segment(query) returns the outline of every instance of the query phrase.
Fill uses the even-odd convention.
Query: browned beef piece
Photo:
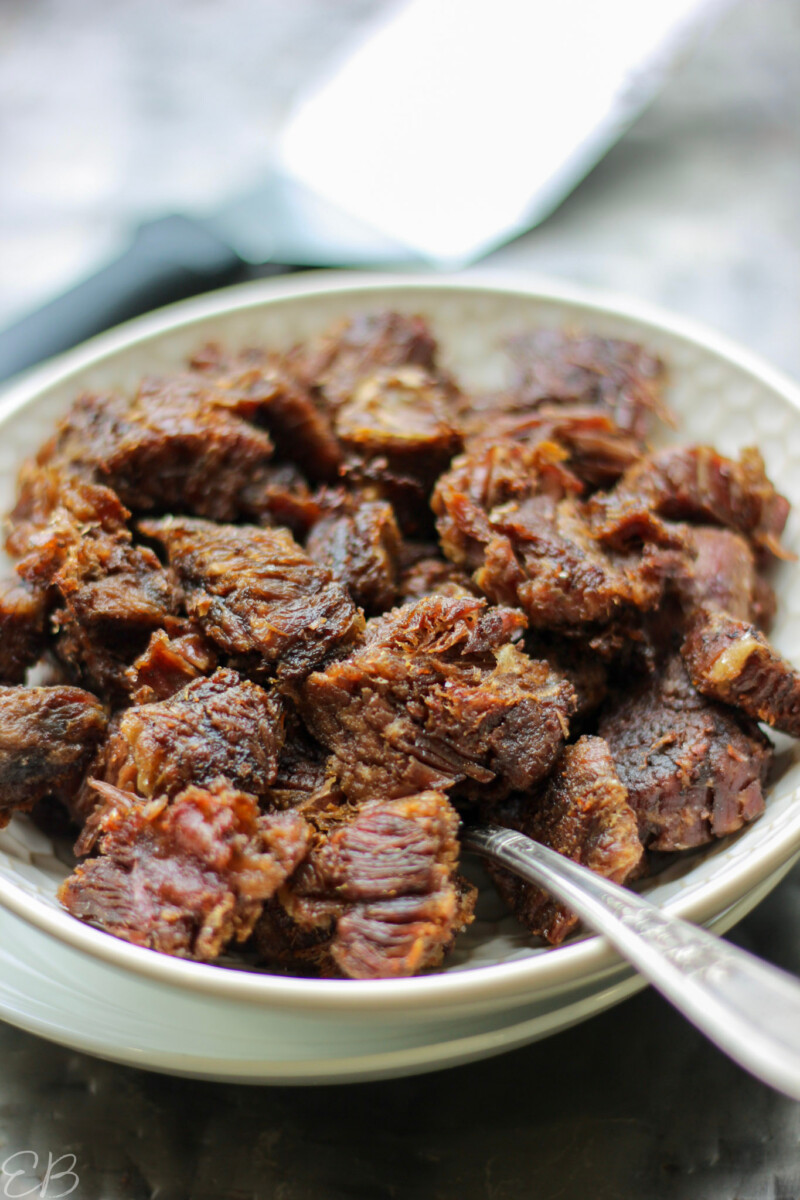
[[[60,686],[56,687],[0,687],[0,826],[6,825],[13,810],[27,810],[45,796],[53,796],[66,803],[79,785],[85,768],[105,734],[107,721],[103,708],[95,697],[77,688]]]
[[[438,483],[432,500],[443,550],[454,563],[473,572],[473,580],[480,590],[496,603],[518,605],[527,613],[532,627],[586,634],[586,628],[630,621],[637,612],[655,608],[662,597],[665,577],[676,567],[675,550],[650,545],[622,552],[599,545],[591,526],[589,509],[569,494],[581,486],[564,466],[564,450],[550,442],[528,447],[508,442],[459,457]],[[673,532],[672,542],[681,544]]]
[[[456,424],[452,386],[446,385],[422,367],[412,366],[378,368],[358,382],[352,393],[338,408],[334,420],[336,434],[347,450],[360,459],[385,458],[391,468],[404,471],[430,485],[462,446],[462,435]]]
[[[277,774],[278,759],[284,738],[282,700],[273,692],[268,692],[229,669],[219,669],[208,678],[198,678],[164,701],[132,706],[123,712],[103,751],[102,781],[152,800],[159,795],[169,799],[191,784],[206,787],[219,778],[234,788],[264,797]]]
[[[361,314],[343,321],[309,344],[297,348],[289,357],[293,367],[307,384],[318,391],[327,407],[335,411],[341,404],[350,399],[360,383],[379,369],[415,366],[434,373],[436,366],[437,346],[425,319],[391,311],[377,314]]]
[[[143,654],[138,657],[126,673],[131,695],[135,704],[146,704],[166,699],[199,677],[209,675],[217,667],[217,657],[215,649],[199,631],[187,623],[186,629],[178,632],[171,638],[162,628],[153,633]]]
[[[111,489],[84,480],[63,466],[40,465],[36,460],[23,465],[18,482],[18,501],[8,520],[7,550],[13,557],[21,559],[17,571],[35,591],[45,592],[50,586],[54,576],[85,533],[92,533],[96,537],[102,534],[115,538],[128,536],[126,522],[131,515]],[[48,446],[38,457],[48,458]]]
[[[636,613],[655,609],[662,598],[665,582],[682,558],[680,551],[650,546],[628,552],[607,550],[596,542],[581,503],[569,499],[557,503],[547,496],[539,496],[525,503],[492,513],[493,539],[486,548],[484,565],[472,576],[483,592],[498,603],[516,602],[526,612],[533,628],[567,629],[588,624],[604,625],[629,619]],[[578,628],[581,637],[587,631]]]
[[[554,671],[567,680],[575,692],[577,705],[574,717],[586,717],[596,711],[607,695],[609,674],[609,665],[593,646],[578,638],[560,637],[547,631],[540,634],[529,634],[525,640],[525,648],[530,657],[548,662]]]
[[[131,684],[125,673],[133,659],[144,651],[154,630],[178,631],[183,623],[179,615],[183,596],[173,572],[164,569],[152,550],[132,544],[129,534],[109,535],[91,528],[72,546],[52,581],[57,606],[52,615],[56,653],[75,682],[86,685],[113,700],[125,701]]]
[[[475,892],[457,878],[458,848],[458,816],[442,793],[430,791],[396,800],[370,800],[358,808],[340,808],[317,823],[317,833],[310,852],[293,877],[266,909],[255,931],[255,943],[262,956],[272,962],[313,965],[325,975],[340,974],[360,979],[408,976],[440,964],[458,932],[471,921]]]
[[[473,569],[473,580],[480,590],[496,603],[518,605],[527,614],[532,628],[587,634],[586,626],[599,627],[630,622],[637,612],[655,609],[662,597],[665,579],[675,567],[675,551],[653,545],[625,552],[606,549],[596,541],[582,503],[572,499],[558,500],[545,493],[485,511],[469,497],[453,474],[441,478],[433,500],[444,551],[455,564]]]
[[[581,491],[581,484],[564,467],[565,451],[553,443],[540,444],[533,448],[507,441],[494,443],[482,442],[453,462],[450,470],[439,479],[432,498],[432,506],[438,517],[437,526],[443,549],[452,561],[468,569],[479,568],[484,561],[485,549],[495,536],[492,519],[495,510],[500,508],[502,516],[508,509],[540,495],[557,500]]]
[[[115,701],[125,701],[128,689],[124,673],[134,657],[145,649],[151,633],[160,628],[176,631],[183,597],[173,572],[164,569],[152,550],[134,545],[126,523],[131,514],[111,489],[83,480],[63,464],[54,466],[31,462],[21,472],[19,501],[11,517],[11,529],[7,544],[11,553],[22,557],[16,567],[55,636],[54,649],[72,679]],[[52,447],[46,447],[39,456],[44,461],[52,457]]]
[[[639,864],[643,850],[638,834],[636,815],[628,802],[627,792],[618,775],[607,744],[602,738],[585,736],[564,750],[551,776],[531,795],[513,797],[492,814],[499,822],[517,830],[617,883],[624,883]],[[489,871],[505,901],[529,931],[557,946],[577,924],[579,920],[570,910],[554,900],[543,890],[490,863]]]
[[[684,610],[690,614],[700,607],[721,609],[739,618],[750,619],[761,602],[756,587],[756,567],[752,549],[744,537],[730,530],[713,527],[686,528],[685,535],[689,555],[685,569],[676,579],[677,590]]]
[[[47,644],[47,606],[45,597],[41,591],[35,591],[18,579],[0,581],[0,684],[21,684],[24,680],[27,669],[36,663],[41,656]]]
[[[247,940],[267,900],[297,865],[307,848],[310,831],[305,821],[296,813],[261,815],[256,799],[218,781],[206,789],[192,786],[179,793],[169,804],[163,795],[145,804],[137,797],[105,784],[98,785],[105,797],[99,855],[78,866],[59,889],[59,900],[71,914],[129,942],[181,957],[210,961],[216,959],[229,944]]]
[[[598,410],[609,415],[617,427],[641,442],[646,437],[651,414],[663,415],[662,389],[665,376],[664,364],[638,344],[619,340],[569,334],[552,330],[536,330],[510,338],[508,348],[516,370],[506,408],[523,412],[555,405],[576,406]]]
[[[259,469],[240,493],[241,510],[247,519],[265,526],[281,526],[289,528],[296,537],[305,537],[308,531],[321,517],[325,510],[325,505],[318,491],[311,491],[306,480],[291,463],[268,464]]]
[[[381,613],[394,605],[397,595],[397,561],[403,541],[391,505],[383,501],[373,501],[354,498],[341,508],[323,517],[312,529],[306,544],[306,553],[317,563],[330,571],[334,578],[346,587],[355,602],[369,614]]]
[[[771,759],[771,744],[754,723],[726,706],[706,700],[694,689],[679,654],[668,659],[661,671],[620,693],[602,713],[598,733],[608,741],[617,769],[639,821],[639,833],[644,844],[653,850],[678,850],[693,847],[735,831],[761,814],[764,806],[763,792]]]
[[[333,784],[333,778],[328,751],[312,739],[290,705],[286,714],[286,736],[279,760],[276,777],[269,790],[267,801],[270,807],[282,809],[304,806],[315,796],[327,794]]]
[[[423,318],[385,313],[372,316],[360,316],[339,325],[306,348],[300,348],[293,357],[294,367],[331,413],[335,433],[345,451],[344,474],[352,485],[368,492],[370,497],[391,502],[404,532],[414,534],[431,524],[427,503],[433,483],[463,442],[456,417],[458,391],[452,380],[436,367],[436,345]]]
[[[750,716],[794,737],[800,736],[800,673],[773,648],[761,632],[750,622],[713,608],[699,608],[691,619],[682,652],[694,686],[704,695],[737,707]]]
[[[716,524],[745,534],[758,550],[786,557],[779,540],[789,513],[789,502],[776,491],[766,475],[760,453],[754,448],[743,449],[738,462],[724,457],[711,448],[702,446],[666,447],[646,457],[628,471],[613,490],[592,499],[592,510],[595,533],[608,543],[621,544],[640,539],[657,539],[664,534],[659,517]]]
[[[334,481],[342,461],[342,452],[333,430],[327,407],[315,393],[313,382],[304,380],[287,357],[257,349],[249,349],[236,356],[228,356],[218,347],[208,346],[191,360],[192,367],[213,376],[221,400],[237,413],[267,428],[280,457],[295,463],[314,481]]]
[[[144,380],[132,403],[116,395],[86,395],[79,397],[60,426],[52,448],[53,459],[100,484],[110,486],[133,511],[169,511],[192,512],[219,520],[230,520],[241,513],[239,494],[256,470],[271,458],[273,447],[268,435],[238,416],[221,402],[213,386],[199,373]]]
[[[193,519],[170,518],[141,523],[145,534],[163,544],[186,590],[187,611],[206,635],[247,672],[261,679],[274,675],[283,682],[301,679],[334,652],[344,652],[360,638],[364,621],[345,588],[333,578],[331,572],[313,563],[287,531],[222,525]]]
[[[56,456],[57,438],[53,438],[44,445],[36,456],[23,464],[18,477],[16,505],[8,516],[6,549],[16,558],[28,553],[30,538],[36,538],[55,516],[65,515],[73,524],[80,526],[97,526],[110,533],[116,533],[125,528],[130,514],[114,491],[109,487],[86,478],[79,467]]]
[[[450,596],[475,595],[476,590],[469,576],[454,564],[436,555],[432,555],[418,559],[400,571],[398,583],[398,602],[404,604],[434,594]]]
[[[540,410],[537,419],[541,427],[535,432],[525,427],[533,422],[529,418],[524,425],[501,426],[507,435],[530,440],[553,440],[564,446],[568,452],[568,467],[579,479],[590,487],[606,487],[613,483],[642,456],[644,446],[634,436],[620,429],[608,415],[579,409],[554,410],[546,406]]]
[[[394,797],[460,784],[462,791],[496,796],[527,787],[549,770],[567,733],[567,721],[576,704],[572,688],[545,663],[533,661],[514,644],[525,623],[520,612],[493,608],[473,597],[430,596],[367,622],[365,643],[348,658],[308,677],[302,690],[300,712],[314,736],[334,753],[341,786],[351,801],[379,795]]]

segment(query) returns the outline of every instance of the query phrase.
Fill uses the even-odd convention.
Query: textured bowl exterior
[[[46,439],[55,421],[79,391],[115,387],[131,390],[143,375],[179,367],[186,355],[207,340],[220,340],[236,348],[256,343],[282,348],[315,333],[341,315],[391,307],[428,316],[442,347],[442,358],[469,387],[492,387],[504,379],[503,339],[529,326],[565,327],[639,340],[663,356],[670,370],[668,401],[679,421],[679,434],[665,439],[710,442],[727,454],[757,443],[778,486],[800,509],[800,395],[795,385],[723,339],[642,306],[551,283],[527,284],[506,281],[324,274],[246,285],[169,308],[106,334],[23,379],[0,399],[0,508],[10,507],[18,465]],[[548,1013],[575,994],[596,995],[621,972],[620,960],[600,938],[586,937],[554,950],[534,948],[488,889],[482,897],[477,918],[443,971],[415,979],[392,981],[318,981],[183,962],[126,944],[74,920],[56,905],[55,891],[66,870],[49,841],[22,816],[0,834],[0,905],[80,955],[88,954],[133,986],[157,984],[170,993],[246,1006],[256,1004],[279,1019],[305,1013],[327,1022],[372,1019],[395,1031],[415,1022],[488,1020],[491,1014],[519,1014],[520,1006],[539,1004]],[[776,881],[800,847],[800,759],[787,742],[781,753],[765,816],[738,836],[680,860],[648,890],[649,896],[675,913],[705,924],[721,919],[727,910],[740,914]],[[800,589],[795,586],[797,566],[783,563],[774,575],[780,606],[773,639],[788,656],[800,661]],[[787,532],[788,546],[798,549],[797,513]]]

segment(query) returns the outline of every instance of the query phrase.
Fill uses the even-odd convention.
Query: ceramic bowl
[[[0,509],[10,507],[18,464],[39,446],[76,394],[84,389],[133,388],[142,375],[179,368],[189,352],[210,339],[238,348],[252,343],[281,348],[314,334],[345,314],[394,308],[427,316],[440,343],[442,359],[468,387],[490,387],[501,383],[508,363],[500,347],[508,335],[531,326],[569,328],[641,341],[663,357],[669,368],[668,402],[680,422],[678,432],[661,439],[709,442],[728,454],[755,443],[763,452],[769,474],[796,507],[800,505],[800,389],[749,353],[692,324],[640,304],[560,284],[515,280],[314,273],[230,289],[165,309],[99,337],[17,382],[0,399]],[[413,979],[390,981],[315,980],[183,961],[135,947],[78,922],[57,906],[55,891],[66,870],[53,845],[22,816],[0,834],[0,905],[69,950],[70,961],[104,965],[137,986],[150,982],[180,1002],[181,997],[256,1007],[279,1018],[303,1016],[330,1029],[343,1022],[375,1031],[461,1021],[500,1022],[534,1004],[552,1012],[578,995],[597,995],[607,983],[625,974],[619,959],[601,938],[588,936],[551,950],[534,946],[486,888],[476,920],[443,970]],[[739,917],[777,881],[800,850],[800,759],[786,740],[781,742],[765,816],[738,835],[680,859],[648,887],[649,896],[672,912],[699,923],[726,925],[726,913]],[[773,640],[788,657],[800,662],[800,567],[781,563],[774,578],[780,604]],[[785,538],[790,548],[798,547],[798,524],[793,515]]]

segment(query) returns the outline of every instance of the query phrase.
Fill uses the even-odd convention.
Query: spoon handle
[[[726,1054],[758,1078],[796,1100],[800,1100],[800,980],[688,922],[669,915],[644,898],[600,876],[516,831],[491,825],[466,827],[462,836],[463,844],[547,891],[578,914],[588,926],[600,934],[702,1032]]]

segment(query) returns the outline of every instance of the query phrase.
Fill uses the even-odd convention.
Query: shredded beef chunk
[[[347,588],[354,601],[370,615],[383,612],[394,604],[397,594],[397,562],[403,541],[391,505],[382,501],[354,500],[341,511],[325,516],[314,526],[306,543],[306,552],[317,564],[330,570],[333,577]]]
[[[608,745],[601,738],[585,736],[564,749],[551,777],[531,795],[513,797],[492,816],[499,822],[517,830],[617,883],[624,883],[641,861],[643,849],[638,834],[636,816],[628,801],[627,792],[616,771]],[[502,896],[528,930],[557,946],[577,924],[579,919],[562,905],[552,900],[545,891],[490,863],[489,870]]]
[[[296,867],[306,851],[310,832],[306,822],[296,813],[261,815],[256,799],[218,782],[208,788],[188,787],[168,803],[163,796],[145,803],[131,794],[106,785],[99,785],[105,798],[99,856],[81,864],[59,889],[59,900],[73,915],[132,943],[182,957],[210,961],[218,957],[229,943],[243,943],[250,935],[265,902]]]
[[[313,524],[321,518],[324,508],[318,492],[311,491],[306,480],[291,463],[264,466],[254,473],[240,494],[241,507],[248,520],[266,526],[283,526],[289,528],[296,537],[304,537]]]
[[[141,523],[143,532],[163,545],[186,590],[186,608],[206,636],[247,673],[261,680],[275,674],[280,681],[297,681],[335,652],[344,652],[357,641],[363,628],[363,619],[343,585],[335,580],[330,571],[315,564],[302,550],[287,531],[222,525],[193,519],[169,518]]]
[[[625,542],[642,537],[658,538],[660,527],[657,517],[717,524],[745,534],[759,551],[785,557],[780,541],[789,511],[789,502],[776,491],[766,476],[762,457],[754,447],[742,450],[738,462],[724,457],[711,448],[700,446],[676,447],[671,446],[652,454],[630,469],[610,493],[597,496],[593,502],[594,528],[598,536],[611,543]]]
[[[435,371],[437,348],[436,342],[425,320],[421,317],[392,312],[362,314],[339,323],[308,346],[298,348],[289,357],[298,374],[320,395],[326,407],[334,411],[350,398],[362,382],[379,369],[417,366],[431,372]]]
[[[457,414],[459,392],[451,378],[439,370],[436,363],[436,344],[422,318],[388,313],[355,318],[333,329],[305,351],[298,352],[299,368],[331,413],[334,431],[345,453],[343,472],[348,481],[374,498],[391,502],[404,532],[412,535],[429,526],[428,498],[436,478],[463,444]]]
[[[46,586],[62,561],[65,553],[78,541],[83,531],[91,527],[116,536],[125,531],[130,512],[110,488],[84,479],[69,465],[52,463],[53,454],[52,443],[47,443],[35,460],[24,463],[18,479],[17,502],[8,519],[6,549],[15,558],[29,556],[24,573],[31,583],[40,581]]]
[[[471,920],[475,893],[456,876],[458,857],[458,816],[442,793],[430,791],[396,800],[370,800],[356,809],[339,809],[334,817],[322,820],[308,857],[266,910],[255,931],[255,943],[263,957],[275,963],[312,965],[327,975],[338,974],[360,979],[408,976],[440,964],[458,932]]]
[[[474,597],[431,596],[368,622],[363,648],[307,678],[301,694],[300,712],[315,737],[333,752],[342,788],[352,801],[378,795],[398,796],[459,784],[462,791],[496,796],[529,786],[549,770],[568,732],[568,718],[575,706],[573,689],[544,662],[533,661],[515,644],[525,623],[519,612],[489,607]]]
[[[159,629],[177,632],[180,628],[181,590],[173,573],[164,569],[152,550],[131,544],[130,535],[109,536],[99,531],[87,531],[69,552],[52,582],[58,599],[51,621],[56,635],[54,650],[74,681],[87,686],[112,700],[124,701],[130,688],[127,670],[133,659],[145,650],[152,633]]]
[[[380,368],[359,382],[351,396],[340,405],[335,417],[335,427],[338,438],[348,450],[363,459],[385,457],[390,466],[407,470],[410,475],[431,483],[462,446],[462,435],[456,426],[451,390],[418,365],[393,368]]]
[[[112,488],[132,511],[187,511],[219,520],[229,520],[241,513],[239,494],[256,469],[270,459],[273,449],[269,436],[232,412],[203,375],[188,374],[144,381],[132,403],[116,395],[86,395],[79,398],[60,427],[52,449],[53,461],[66,463],[74,472]]]
[[[473,581],[494,603],[519,605],[527,615],[532,627],[568,631],[575,626],[583,637],[587,626],[607,625],[657,607],[663,593],[664,581],[675,563],[675,550],[650,545],[628,551],[609,550],[598,543],[583,504],[572,498],[559,499],[565,488],[559,463],[502,475],[499,484],[492,465],[487,473],[487,457],[465,455],[440,479],[432,500],[443,548],[452,562],[473,570]]]
[[[552,405],[577,406],[607,412],[616,426],[641,441],[646,437],[651,414],[663,414],[662,390],[665,374],[664,363],[637,344],[619,340],[571,335],[552,330],[539,330],[515,336],[509,340],[508,347],[516,371],[510,391],[509,405],[521,412]]]
[[[619,428],[608,414],[591,410],[545,406],[533,414],[516,415],[503,412],[504,397],[495,397],[484,412],[478,412],[463,420],[469,451],[482,444],[514,443],[534,449],[545,443],[554,444],[562,448],[567,466],[575,479],[587,488],[606,487],[617,481],[625,471],[642,457],[645,446],[631,434]]]
[[[40,799],[51,795],[65,803],[78,787],[85,769],[97,746],[104,737],[107,721],[103,708],[94,696],[77,688],[58,686],[54,687],[0,687],[0,826],[6,825],[13,810],[28,810]]]
[[[190,784],[205,787],[218,778],[233,787],[263,797],[277,774],[278,759],[284,738],[283,705],[280,697],[228,669],[218,669],[211,677],[197,679],[164,701],[134,706],[124,711],[104,750],[103,781],[151,800],[159,795],[170,798]]]
[[[152,633],[160,628],[174,633],[180,625],[182,592],[173,573],[165,569],[151,549],[135,545],[126,524],[131,513],[108,487],[85,482],[61,469],[29,462],[20,476],[20,500],[12,515],[7,547],[18,558],[17,573],[31,593],[31,605],[38,607],[47,633],[53,635],[53,649],[72,680],[115,702],[124,702],[130,689],[125,674],[134,657],[143,652]]]
[[[193,367],[213,376],[217,387],[232,410],[267,429],[280,457],[294,462],[314,481],[331,481],[335,479],[342,461],[342,451],[333,431],[327,407],[304,380],[287,357],[257,349],[249,349],[236,356],[227,356],[218,347],[210,346],[190,361]]]
[[[754,625],[722,611],[699,609],[690,625],[682,650],[694,686],[705,695],[739,708],[750,716],[794,737],[800,736],[800,673],[776,651]]]
[[[771,744],[755,724],[729,707],[709,701],[695,690],[679,655],[671,657],[660,672],[617,697],[601,715],[599,734],[608,741],[617,770],[639,820],[640,837],[649,849],[670,851],[690,848],[734,832],[761,814],[765,805],[763,793],[771,759]]]
[[[152,635],[147,647],[126,672],[134,704],[145,704],[166,699],[197,678],[211,674],[217,666],[217,657],[214,647],[196,630],[187,624],[187,628],[170,638],[164,630],[158,630]]]
[[[18,580],[0,581],[0,685],[23,684],[27,669],[36,663],[45,649],[47,642],[47,607],[43,594],[33,590]]]

